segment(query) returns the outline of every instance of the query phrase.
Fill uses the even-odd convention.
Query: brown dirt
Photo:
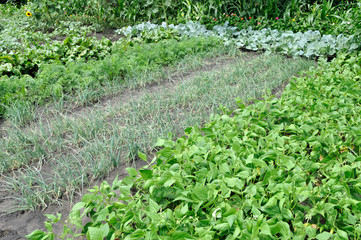
[[[100,40],[104,37],[112,41],[113,42],[114,42],[118,41],[121,37],[122,36],[113,32],[115,31],[110,32],[109,30],[109,32],[100,33],[100,32],[98,33],[94,33],[88,34],[88,38],[89,37],[95,36],[98,40]]]
[[[280,98],[283,93],[283,92],[285,88],[289,83],[289,81],[286,81],[277,87],[271,90],[271,94],[276,96],[276,98]]]

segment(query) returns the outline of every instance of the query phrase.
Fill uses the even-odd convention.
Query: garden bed
[[[207,60],[195,57],[182,67],[176,72],[169,71],[165,81],[142,88],[131,90],[126,90],[119,95],[104,99],[91,107],[80,108],[58,114],[53,114],[50,119],[46,114],[28,127],[21,128],[15,133],[17,127],[9,125],[5,130],[6,138],[2,140],[7,149],[2,149],[4,153],[9,151],[14,145],[24,149],[15,152],[27,152],[30,147],[43,145],[42,149],[49,152],[45,154],[38,151],[40,158],[12,173],[4,179],[7,184],[1,186],[7,189],[7,197],[15,197],[20,201],[14,202],[12,198],[2,203],[8,209],[13,209],[45,207],[52,203],[63,203],[66,211],[68,205],[63,201],[84,191],[86,187],[111,173],[109,181],[118,173],[124,173],[127,162],[138,159],[137,150],[153,152],[156,139],[160,136],[166,136],[168,132],[172,132],[179,136],[183,135],[183,129],[187,126],[206,122],[210,114],[218,112],[220,104],[228,108],[234,106],[234,97],[241,97],[245,100],[255,97],[261,97],[264,89],[277,87],[301,69],[306,69],[315,63],[299,60],[295,61],[278,56],[266,56],[250,53],[237,53],[236,56],[219,55]],[[73,169],[81,167],[69,166],[81,160],[82,169],[86,169],[85,154],[91,149],[96,149],[98,157],[106,154],[101,162],[112,156],[107,154],[112,144],[108,139],[112,136],[118,136],[114,141],[122,145],[117,145],[118,153],[114,152],[117,163],[111,162],[104,172],[99,175],[95,173],[95,169],[89,170],[95,177],[83,173],[83,178],[76,177],[70,182],[64,182],[66,189],[64,193],[60,195],[54,194],[59,190],[51,189],[51,184],[41,190],[42,180],[48,183],[59,182],[58,171],[65,173],[65,168]],[[28,145],[6,141],[21,132],[25,138],[36,140]],[[35,210],[34,214],[26,212],[22,214],[17,213],[8,216],[17,216],[13,221],[19,218],[28,220],[27,216],[39,216],[39,210]],[[288,62],[283,71],[279,72],[279,67],[271,66],[275,61]],[[9,229],[11,221],[7,221],[2,228]],[[82,132],[86,134],[75,138],[76,132]],[[255,79],[251,86],[244,80],[247,80]],[[56,207],[50,207],[46,212],[53,212]],[[13,159],[22,159],[20,155],[13,155]],[[28,232],[18,229],[20,235]],[[59,145],[61,139],[69,139]],[[34,224],[38,224],[38,218],[34,218]],[[58,141],[56,149],[51,146]],[[92,131],[99,132],[92,137]],[[77,138],[80,142],[72,142]],[[98,124],[97,131],[93,128]],[[103,146],[103,150],[99,149],[98,146]],[[135,141],[138,145],[130,144]],[[59,162],[60,157],[65,161]],[[89,166],[95,167],[93,162]],[[8,188],[17,185],[14,189]],[[76,197],[72,200],[80,200]],[[98,141],[104,139],[103,143]],[[119,142],[121,138],[123,143]]]
[[[264,239],[357,239],[361,237],[360,132],[359,106],[361,65],[360,54],[361,4],[353,1],[296,2],[292,1],[277,2],[260,0],[261,4],[244,2],[238,7],[232,2],[224,2],[214,5],[206,0],[183,3],[156,0],[150,5],[141,1],[124,1],[121,6],[108,1],[91,5],[75,0],[71,4],[42,0],[27,2],[25,6],[0,5],[0,132],[0,239],[18,239],[38,228],[27,238],[39,240],[69,237],[95,239],[247,239],[258,237]],[[45,212],[50,214],[44,228]],[[61,222],[55,212],[62,212]]]

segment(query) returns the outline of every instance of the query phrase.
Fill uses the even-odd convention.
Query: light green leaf
[[[185,232],[180,231],[176,231],[172,233],[171,238],[173,240],[187,240],[194,239],[191,235]]]
[[[73,206],[73,207],[71,211],[76,211],[81,209],[85,207],[86,203],[84,202],[79,202],[77,203]]]
[[[47,235],[46,233],[40,230],[36,230],[31,233],[25,236],[27,239],[34,240],[43,240]]]
[[[151,211],[156,213],[157,212],[160,210],[160,206],[153,200],[150,198],[149,201],[149,207]]]
[[[138,155],[141,160],[146,161],[147,161],[147,157],[146,154],[142,153],[138,151]]]
[[[103,239],[106,235],[105,236],[102,230],[102,229],[94,227],[89,227],[88,230],[87,235],[89,240],[103,240]]]
[[[192,192],[192,199],[196,201],[206,201],[208,198],[208,189],[206,187],[199,184],[197,184],[194,188]]]
[[[127,173],[128,171],[129,176],[134,177],[138,176],[138,173],[136,169],[132,168],[126,168]]]
[[[135,230],[131,235],[131,239],[135,239],[134,240],[143,238],[145,236],[145,232],[143,230],[139,229]]]
[[[327,240],[329,239],[334,235],[328,232],[323,232],[319,234],[315,237],[319,240]]]
[[[152,178],[153,176],[153,171],[148,169],[141,169],[143,170],[139,170],[141,176],[144,180],[148,180]]]

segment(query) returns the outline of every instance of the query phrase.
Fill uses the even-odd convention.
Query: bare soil
[[[91,37],[94,36],[99,40],[103,39],[101,38],[106,38],[112,41],[113,42],[114,42],[118,41],[121,37],[122,36],[113,32],[115,31],[108,31],[106,32],[92,33],[87,36]]]

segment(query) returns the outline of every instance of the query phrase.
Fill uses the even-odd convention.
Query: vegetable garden
[[[110,239],[361,239],[361,2],[348,0],[281,0],[229,1],[207,0],[198,1],[140,0],[60,0],[23,0],[0,3],[0,239]]]

